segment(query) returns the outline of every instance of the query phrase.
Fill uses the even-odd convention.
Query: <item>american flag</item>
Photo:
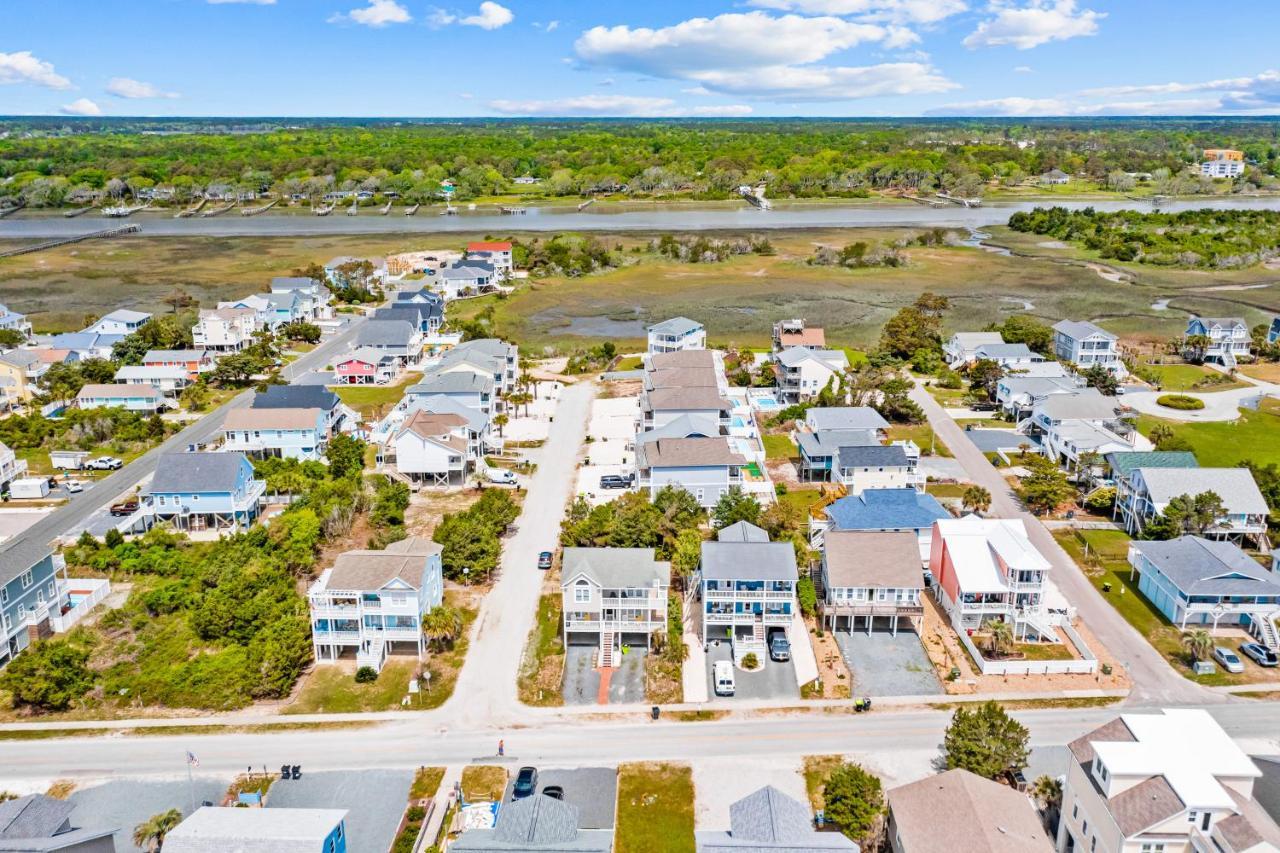
[[[187,750],[186,755],[186,763],[192,767],[199,767],[199,760],[195,754]]]

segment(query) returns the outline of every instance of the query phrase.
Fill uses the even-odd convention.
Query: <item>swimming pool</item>
[[[731,420],[731,426],[735,428],[744,428],[748,425],[745,419],[739,416],[733,416]]]
[[[771,408],[778,408],[779,404],[775,398],[766,396],[754,398],[754,401],[758,407],[762,409]]]

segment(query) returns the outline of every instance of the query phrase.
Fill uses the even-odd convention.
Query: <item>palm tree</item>
[[[430,645],[440,649],[450,646],[460,636],[463,626],[463,619],[461,611],[447,605],[440,605],[433,608],[424,615],[422,621],[422,629]]]
[[[990,507],[993,498],[987,489],[975,484],[967,486],[962,494],[962,506],[977,513],[986,512]]]
[[[999,654],[1014,646],[1014,636],[1011,624],[1005,620],[989,619],[984,626],[989,633],[988,650],[994,654]]]
[[[1185,650],[1191,655],[1193,662],[1205,659],[1210,655],[1214,646],[1214,639],[1206,629],[1195,629],[1184,632],[1181,638],[1181,643]]]
[[[161,850],[166,834],[182,822],[182,813],[177,809],[172,809],[157,814],[135,827],[132,838],[134,844],[139,847],[144,847],[151,853]]]
[[[492,419],[493,424],[498,428],[499,437],[503,437],[503,429],[509,421],[508,415],[504,413],[500,413]]]
[[[1032,785],[1032,795],[1046,810],[1059,808],[1062,802],[1063,794],[1062,782],[1046,774],[1038,777]]]

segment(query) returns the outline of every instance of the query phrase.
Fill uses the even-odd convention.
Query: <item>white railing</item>
[[[56,615],[50,610],[50,626],[55,633],[66,632],[110,594],[111,586],[108,579],[70,579],[65,582],[60,580],[58,584],[59,600],[74,586],[77,592],[83,593],[83,597],[65,613]]]
[[[992,661],[986,659],[964,630],[957,630],[957,635],[976,663],[982,675],[1041,675],[1064,674],[1091,674],[1097,671],[1099,663],[1096,657],[1075,630],[1068,623],[1060,626],[1083,657],[1079,659],[1038,661],[1026,660]]]

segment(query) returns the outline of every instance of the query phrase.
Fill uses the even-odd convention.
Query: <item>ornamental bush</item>
[[[1157,404],[1164,407],[1173,409],[1191,411],[1205,408],[1205,404],[1201,399],[1187,395],[1179,394],[1167,394],[1157,398]]]

